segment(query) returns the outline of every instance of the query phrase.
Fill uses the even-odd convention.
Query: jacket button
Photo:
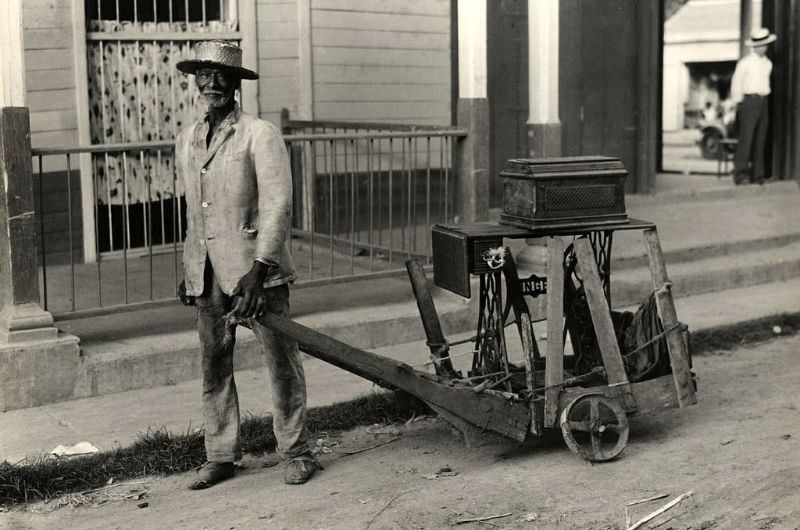
[[[202,207],[204,208],[208,207],[209,203],[207,201],[203,201],[201,204]]]
[[[203,167],[200,171],[202,174],[206,174],[207,172],[207,168]]]

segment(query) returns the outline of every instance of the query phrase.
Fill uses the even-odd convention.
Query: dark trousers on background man
[[[734,182],[738,184],[753,182],[762,183],[765,177],[765,147],[768,124],[768,98],[764,96],[747,94],[737,108],[738,132],[738,142],[734,160]]]

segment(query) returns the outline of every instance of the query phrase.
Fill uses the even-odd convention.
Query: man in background
[[[734,184],[757,183],[762,184],[765,178],[764,155],[768,124],[768,97],[770,93],[770,77],[772,70],[772,61],[766,56],[768,45],[776,40],[776,36],[763,28],[753,33],[747,44],[752,47],[752,52],[738,61],[731,83],[731,95],[733,102],[737,104],[738,142],[734,160]]]

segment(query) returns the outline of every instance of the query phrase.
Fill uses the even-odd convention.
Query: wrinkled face
[[[768,46],[764,45],[765,46],[754,46],[753,48],[755,53],[760,56],[764,56],[766,55]]]
[[[195,80],[199,90],[209,109],[222,108],[233,99],[235,91],[239,85],[239,81],[236,77],[221,69],[215,68],[204,68],[199,70],[195,74]]]

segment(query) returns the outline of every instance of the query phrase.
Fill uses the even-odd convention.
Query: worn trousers
[[[764,180],[765,172],[765,147],[768,128],[768,98],[764,96],[746,95],[737,108],[738,134],[738,141],[734,161],[734,182],[741,183],[749,181],[760,182]],[[748,166],[752,163],[752,167]]]
[[[234,377],[233,360],[235,332],[231,340],[225,340],[225,316],[232,308],[234,299],[223,292],[214,276],[211,264],[207,262],[204,294],[197,298],[197,321],[202,353],[202,401],[205,426],[205,447],[208,461],[232,462],[241,458],[239,402]],[[271,384],[274,432],[277,442],[277,453],[284,458],[293,458],[309,451],[305,426],[306,414],[306,387],[303,367],[297,344],[295,341],[255,321],[253,330],[263,351]],[[289,305],[289,289],[286,284],[266,289],[267,311],[288,317]]]

